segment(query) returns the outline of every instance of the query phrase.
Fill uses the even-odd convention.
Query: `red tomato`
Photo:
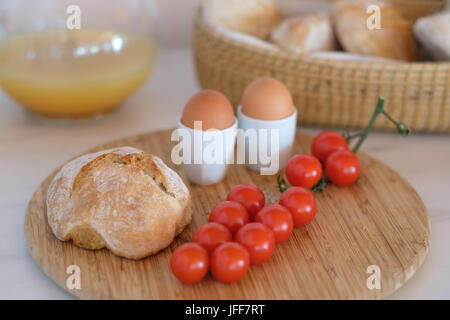
[[[275,238],[276,244],[282,243],[288,239],[292,233],[293,229],[293,219],[291,213],[284,207],[278,204],[273,204],[264,207],[256,216],[255,219],[256,222],[261,222],[273,231]]]
[[[252,184],[241,184],[232,188],[227,197],[227,200],[237,202],[243,205],[246,209],[249,215],[250,220],[253,220],[258,211],[264,206],[265,202],[265,197],[262,191],[256,186]]]
[[[360,172],[360,163],[357,156],[353,152],[349,151],[339,151],[330,155],[327,160],[325,166],[327,176],[333,184],[340,186],[347,186],[352,184],[356,181],[359,176]]]
[[[275,238],[274,234],[268,227],[261,223],[249,223],[241,228],[236,234],[235,240],[246,248],[249,253],[250,257],[250,264],[254,265],[258,265],[263,263],[269,259],[272,255],[274,250],[275,244]]]
[[[241,244],[234,242],[226,242],[226,243],[219,245],[213,252],[211,256],[211,267],[210,269],[213,276],[218,280],[227,283],[236,282],[244,276],[248,269],[250,261],[250,257],[248,252]]]
[[[312,221],[316,213],[316,201],[315,197],[311,191],[305,188],[297,187],[289,187],[281,196],[279,202],[280,204],[288,209],[292,215],[294,223],[294,226],[304,226]]]
[[[193,235],[192,242],[198,243],[210,253],[220,244],[225,242],[232,241],[232,235],[228,228],[221,224],[215,222],[211,222],[203,225],[199,227]]]
[[[314,138],[312,143],[311,150],[312,154],[324,163],[328,157],[328,156],[337,151],[349,150],[348,144],[345,138],[340,133],[335,131],[328,130],[322,132]]]
[[[177,248],[172,255],[170,262],[172,272],[177,279],[182,282],[187,284],[191,284],[201,281],[208,271],[209,259],[207,251],[201,246],[195,243],[185,243]]]
[[[247,212],[244,206],[237,202],[231,201],[224,201],[215,206],[211,212],[209,219],[209,222],[216,222],[221,224],[225,226],[230,230],[233,235],[245,224],[249,223],[249,217]]]
[[[318,182],[322,175],[323,170],[320,161],[316,158],[310,155],[303,154],[294,156],[290,159],[286,167],[285,173],[288,180],[293,186],[297,186],[302,187],[309,189],[313,187]]]

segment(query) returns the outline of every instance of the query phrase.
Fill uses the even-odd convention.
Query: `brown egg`
[[[248,85],[244,92],[241,104],[243,114],[251,118],[263,120],[279,120],[291,116],[294,110],[293,99],[287,87],[281,82],[275,79],[268,77],[256,79]]]
[[[222,130],[231,127],[235,121],[235,115],[230,101],[220,92],[213,90],[204,90],[191,97],[184,108],[181,120],[182,124],[190,128],[194,129],[194,121],[202,121],[202,130],[215,129]]]

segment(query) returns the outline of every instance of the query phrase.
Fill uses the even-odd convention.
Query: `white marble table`
[[[0,92],[0,299],[71,299],[70,295],[56,285],[42,273],[28,252],[24,236],[23,225],[27,202],[38,185],[56,166],[94,146],[121,137],[158,129],[174,127],[176,118],[188,98],[198,90],[189,49],[162,51],[156,70],[152,77],[140,91],[126,102],[118,112],[99,120],[74,122],[49,120],[41,118],[24,110]],[[450,299],[450,248],[449,244],[450,224],[450,135],[435,135],[415,134],[408,139],[392,133],[374,133],[367,141],[362,150],[391,166],[413,185],[423,199],[430,213],[432,226],[431,247],[423,266],[408,283],[389,298],[395,299]],[[319,130],[299,128],[303,132],[314,134]]]

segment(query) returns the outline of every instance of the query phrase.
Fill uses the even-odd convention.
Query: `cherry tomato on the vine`
[[[324,164],[326,160],[333,152],[339,151],[348,150],[349,148],[348,144],[345,138],[338,132],[330,130],[327,130],[322,132],[314,138],[311,147],[311,151],[313,155],[319,159]]]
[[[256,215],[255,220],[257,222],[261,222],[273,231],[275,238],[276,245],[288,240],[291,235],[293,231],[293,220],[292,215],[289,210],[282,206],[278,204],[272,204],[266,206]]]
[[[309,223],[314,219],[316,212],[316,200],[314,194],[308,189],[300,187],[290,187],[284,192],[282,194],[279,201],[280,204],[288,209],[292,215],[294,226],[303,226]]]
[[[250,263],[250,257],[248,251],[240,244],[236,242],[227,242],[218,246],[213,252],[211,256],[211,262],[210,269],[213,276],[218,280],[227,283],[229,283],[237,281],[243,277],[247,271]]]
[[[203,247],[196,243],[185,243],[177,248],[172,255],[170,262],[172,272],[177,279],[182,282],[188,284],[192,284],[200,281],[207,274],[209,263],[209,257],[207,251]]]
[[[228,193],[227,200],[237,202],[243,205],[247,210],[250,220],[253,220],[258,211],[264,206],[265,202],[265,197],[262,191],[256,186],[252,184],[241,184],[232,188],[230,192]]]
[[[352,184],[358,179],[360,172],[360,163],[358,158],[353,152],[349,151],[339,151],[330,155],[327,160],[325,164],[326,175],[333,184],[340,186],[347,186]]]
[[[223,225],[215,222],[211,222],[203,225],[199,227],[196,231],[193,236],[192,241],[199,244],[203,247],[210,253],[219,245],[228,241],[232,241],[232,235],[229,229]]]
[[[247,211],[244,206],[237,202],[231,201],[224,201],[215,206],[211,212],[209,219],[209,222],[215,222],[219,223],[223,225],[229,229],[233,235],[243,226],[249,222],[249,217]]]
[[[236,233],[235,240],[237,242],[244,246],[248,250],[250,257],[250,264],[254,265],[258,265],[263,263],[271,257],[274,250],[275,244],[275,237],[273,232],[268,227],[261,223],[257,223],[253,222],[248,224],[244,226]]]
[[[294,156],[290,159],[286,167],[285,173],[288,180],[292,185],[309,189],[315,186],[322,176],[323,170],[322,165],[319,160],[315,157],[310,155],[302,154]]]

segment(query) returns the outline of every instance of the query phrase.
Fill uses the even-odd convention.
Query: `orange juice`
[[[112,110],[121,102],[138,89],[147,79],[153,67],[156,54],[156,47],[150,40],[112,31],[92,29],[83,29],[79,30],[51,30],[31,33],[12,37],[0,42],[0,84],[9,95],[31,110],[50,117],[67,117],[72,118],[87,117]]]

